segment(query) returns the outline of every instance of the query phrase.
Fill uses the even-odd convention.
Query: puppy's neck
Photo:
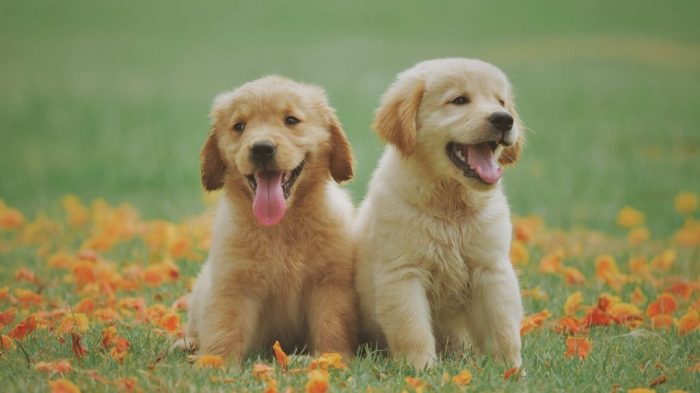
[[[411,205],[434,216],[449,220],[460,219],[471,216],[482,210],[496,197],[502,193],[500,183],[489,190],[472,190],[454,178],[430,172],[430,167],[421,157],[413,156],[406,157],[394,150],[387,152],[388,165],[394,167],[390,172],[395,174],[401,173],[397,176],[388,176],[387,180],[391,185],[395,193]]]

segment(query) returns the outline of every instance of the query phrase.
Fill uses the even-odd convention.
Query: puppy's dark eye
[[[293,116],[287,116],[284,121],[286,125],[295,125],[301,122],[300,121],[298,118],[297,118]]]
[[[503,99],[500,99],[498,100],[501,106],[505,106],[505,103]]]
[[[239,122],[241,123],[236,123],[233,127],[234,130],[240,132],[244,131],[246,125],[244,124],[246,123]]]
[[[458,105],[464,105],[469,103],[469,99],[465,96],[459,96],[450,101],[451,104]]]

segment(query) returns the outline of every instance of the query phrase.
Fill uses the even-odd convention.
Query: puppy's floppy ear
[[[213,191],[221,188],[223,185],[226,168],[225,162],[218,147],[218,140],[216,134],[216,129],[224,126],[226,114],[233,98],[233,91],[227,91],[216,95],[209,115],[211,119],[212,126],[206,141],[200,153],[201,167],[201,178],[204,188],[208,191]]]
[[[222,158],[218,146],[215,128],[212,128],[202,149],[200,154],[201,164],[201,178],[204,188],[208,191],[213,191],[219,189],[223,186],[226,167],[225,163]]]
[[[502,165],[508,165],[516,163],[518,160],[525,142],[525,127],[517,113],[513,105],[508,108],[514,119],[514,128],[517,128],[518,132],[518,139],[513,145],[505,148],[499,157],[498,162]]]
[[[377,111],[372,126],[381,138],[397,147],[405,157],[409,155],[414,151],[416,140],[417,122],[416,115],[425,90],[425,84],[422,78],[414,76],[399,76],[398,80],[387,90]]]
[[[350,144],[336,115],[334,110],[326,105],[323,105],[325,114],[329,124],[329,131],[331,135],[330,143],[331,147],[329,168],[332,177],[338,183],[349,180],[353,177],[353,158]]]

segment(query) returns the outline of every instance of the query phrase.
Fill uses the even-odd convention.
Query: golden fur
[[[469,342],[480,351],[491,345],[498,356],[514,366],[521,366],[519,330],[522,312],[518,282],[509,258],[512,230],[507,202],[497,178],[490,183],[468,175],[447,153],[452,143],[475,146],[485,141],[498,141],[499,145],[491,150],[492,167],[516,162],[520,153],[523,140],[523,129],[516,114],[510,85],[502,72],[488,63],[466,59],[441,59],[422,62],[400,74],[385,94],[376,115],[373,126],[380,136],[389,143],[371,180],[367,197],[361,205],[354,227],[356,242],[356,284],[360,300],[361,327],[364,334],[377,341],[386,343],[395,358],[407,360],[417,368],[430,367],[441,351],[459,351]],[[512,129],[498,133],[488,118],[495,113],[508,114],[513,122]],[[462,95],[465,101],[454,101]]]
[[[212,128],[201,154],[203,186],[208,190],[223,188],[223,194],[216,214],[210,254],[193,288],[185,337],[179,345],[199,349],[199,353],[224,355],[239,365],[250,350],[280,340],[285,348],[306,348],[314,352],[338,352],[351,357],[356,343],[356,300],[353,285],[351,226],[353,207],[348,195],[335,184],[352,177],[352,157],[349,143],[322,89],[276,76],[269,76],[246,84],[233,91],[223,93],[216,98],[211,112]],[[251,208],[254,192],[246,177],[256,171],[251,155],[251,145],[263,139],[273,142],[277,150],[275,161],[280,171],[290,171],[304,161],[304,165],[287,201],[288,210],[279,224],[266,227],[257,222]],[[287,125],[285,120],[290,115],[301,120],[297,125]],[[245,123],[244,131],[235,131],[234,124]]]

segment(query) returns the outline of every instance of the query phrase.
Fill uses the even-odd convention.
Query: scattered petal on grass
[[[14,349],[14,345],[15,346],[13,341],[10,337],[5,335],[1,335],[0,338],[0,351],[8,351]]]
[[[37,284],[39,281],[35,273],[29,269],[25,267],[21,267],[15,271],[15,279],[19,282],[25,281],[30,283]]]
[[[602,255],[597,258],[595,263],[597,279],[604,282],[611,287],[618,290],[620,289],[624,281],[624,276],[620,272],[614,257],[610,255]]]
[[[677,307],[677,302],[675,298],[672,294],[668,293],[664,293],[655,298],[657,299],[648,305],[646,312],[647,316],[652,317],[659,315],[670,315],[674,312]]]
[[[472,378],[472,375],[470,371],[466,369],[464,369],[458,374],[452,377],[452,382],[457,385],[462,386],[467,385],[471,382]]]
[[[663,384],[668,381],[666,380],[668,379],[666,375],[660,375],[660,376],[652,380],[649,385],[651,387],[655,387],[659,385]]]
[[[405,380],[408,385],[413,388],[415,392],[420,393],[422,393],[426,388],[428,386],[426,382],[419,378],[414,377],[410,376],[406,376]]]
[[[570,295],[565,302],[564,307],[564,315],[571,316],[575,315],[583,301],[583,297],[581,292],[577,291]]]
[[[132,392],[139,391],[138,387],[138,383],[135,378],[127,377],[123,377],[114,381],[114,385],[116,386],[119,391]]]
[[[311,370],[308,374],[308,380],[306,384],[305,389],[306,393],[324,393],[328,391],[329,387],[328,375],[320,370]]]
[[[16,313],[16,308],[12,307],[2,312],[0,312],[0,329],[2,329],[5,325],[9,325],[13,323],[15,319]]]
[[[272,376],[274,369],[270,366],[266,364],[261,363],[257,363],[253,365],[252,373],[256,378],[261,379],[266,379]]]
[[[166,312],[160,319],[158,325],[163,328],[167,331],[172,334],[177,332],[180,328],[180,316],[175,312]]]
[[[195,363],[198,367],[203,368],[221,368],[224,364],[224,360],[222,356],[216,355],[203,355],[198,357]]]
[[[23,226],[26,220],[23,214],[19,211],[15,209],[5,206],[3,203],[0,207],[0,230],[14,230],[18,229]]]
[[[672,267],[675,262],[677,255],[676,251],[671,249],[667,249],[658,255],[654,257],[651,261],[651,265],[655,270],[663,272],[668,271]]]
[[[608,314],[614,319],[616,323],[621,324],[626,324],[640,322],[644,319],[641,311],[635,306],[631,304],[625,303],[618,303],[609,308]]]
[[[271,378],[266,381],[266,387],[264,391],[264,393],[278,393],[278,383],[275,379]]]
[[[70,381],[65,379],[57,379],[48,382],[51,389],[51,393],[80,393],[80,389],[74,384]]]
[[[640,227],[636,228],[632,228],[628,234],[628,242],[633,245],[639,245],[643,244],[649,240],[650,236],[650,232],[648,228],[644,227]]]
[[[670,315],[660,314],[651,318],[652,328],[659,330],[664,329],[670,329],[674,323],[673,319]]]
[[[67,314],[60,323],[56,331],[58,334],[62,334],[74,331],[85,332],[89,328],[89,324],[88,319],[86,315],[81,313],[73,313],[71,314]]]
[[[513,367],[508,369],[504,372],[503,379],[506,380],[513,378],[517,379],[517,378],[520,374],[520,369],[516,367]]]
[[[639,287],[636,287],[632,293],[631,298],[632,303],[639,305],[645,303],[646,301],[647,300],[642,291]]]
[[[24,308],[31,306],[40,306],[43,300],[41,295],[26,289],[18,288],[15,291],[15,295]]]
[[[310,365],[310,369],[319,369],[326,370],[329,368],[344,369],[348,367],[343,361],[342,356],[338,353],[324,353],[318,358],[313,360]]]
[[[14,329],[9,332],[8,336],[16,340],[22,340],[28,335],[36,329],[37,325],[37,319],[34,315],[30,315],[25,319],[18,324]]]
[[[669,292],[683,299],[688,300],[691,296],[694,291],[694,285],[688,282],[684,281],[678,281],[674,283],[668,288]]]
[[[554,330],[559,333],[567,335],[575,334],[583,330],[582,322],[574,317],[569,316],[565,316],[559,320],[558,324],[555,326]]]
[[[282,368],[284,370],[286,370],[288,366],[288,358],[286,354],[281,347],[279,341],[275,341],[275,342],[272,348],[276,359],[278,363]]]
[[[536,329],[542,325],[546,319],[548,319],[551,315],[549,311],[545,309],[537,313],[524,317],[521,323],[520,334],[522,336]]]
[[[681,335],[686,335],[700,326],[700,321],[699,312],[694,310],[689,310],[686,314],[681,317],[678,323],[678,330]]]
[[[588,355],[592,347],[592,343],[585,337],[568,337],[566,340],[566,344],[567,348],[566,357],[570,358],[576,356],[582,360],[588,357]]]
[[[81,358],[87,355],[88,351],[87,350],[82,343],[82,338],[80,334],[75,332],[73,332],[72,334],[71,332],[72,346],[72,351],[74,355],[78,358]]]
[[[528,297],[536,300],[540,300],[543,301],[548,299],[548,294],[542,290],[539,286],[537,286],[533,288],[528,290],[523,290],[522,292],[522,296],[524,297]]]
[[[689,215],[695,211],[698,207],[700,203],[699,199],[697,194],[692,192],[682,192],[677,195],[674,200],[674,206],[676,210],[680,213],[684,215]]]
[[[515,265],[526,265],[529,261],[529,252],[527,248],[521,241],[516,240],[512,243],[510,256],[511,262]]]
[[[51,374],[57,373],[64,374],[68,373],[72,371],[72,367],[69,361],[65,360],[58,360],[60,361],[48,362],[39,362],[35,364],[34,369],[38,371],[47,372]]]
[[[585,283],[585,278],[581,271],[576,268],[572,267],[565,267],[564,270],[564,276],[567,284],[572,285],[581,285]]]
[[[539,268],[540,272],[545,273],[555,274],[559,272],[562,268],[562,259],[563,255],[559,252],[555,252],[544,256],[541,260]]]
[[[617,224],[622,227],[629,228],[639,226],[643,224],[645,220],[644,214],[641,212],[629,206],[625,206],[618,212],[617,219]]]

